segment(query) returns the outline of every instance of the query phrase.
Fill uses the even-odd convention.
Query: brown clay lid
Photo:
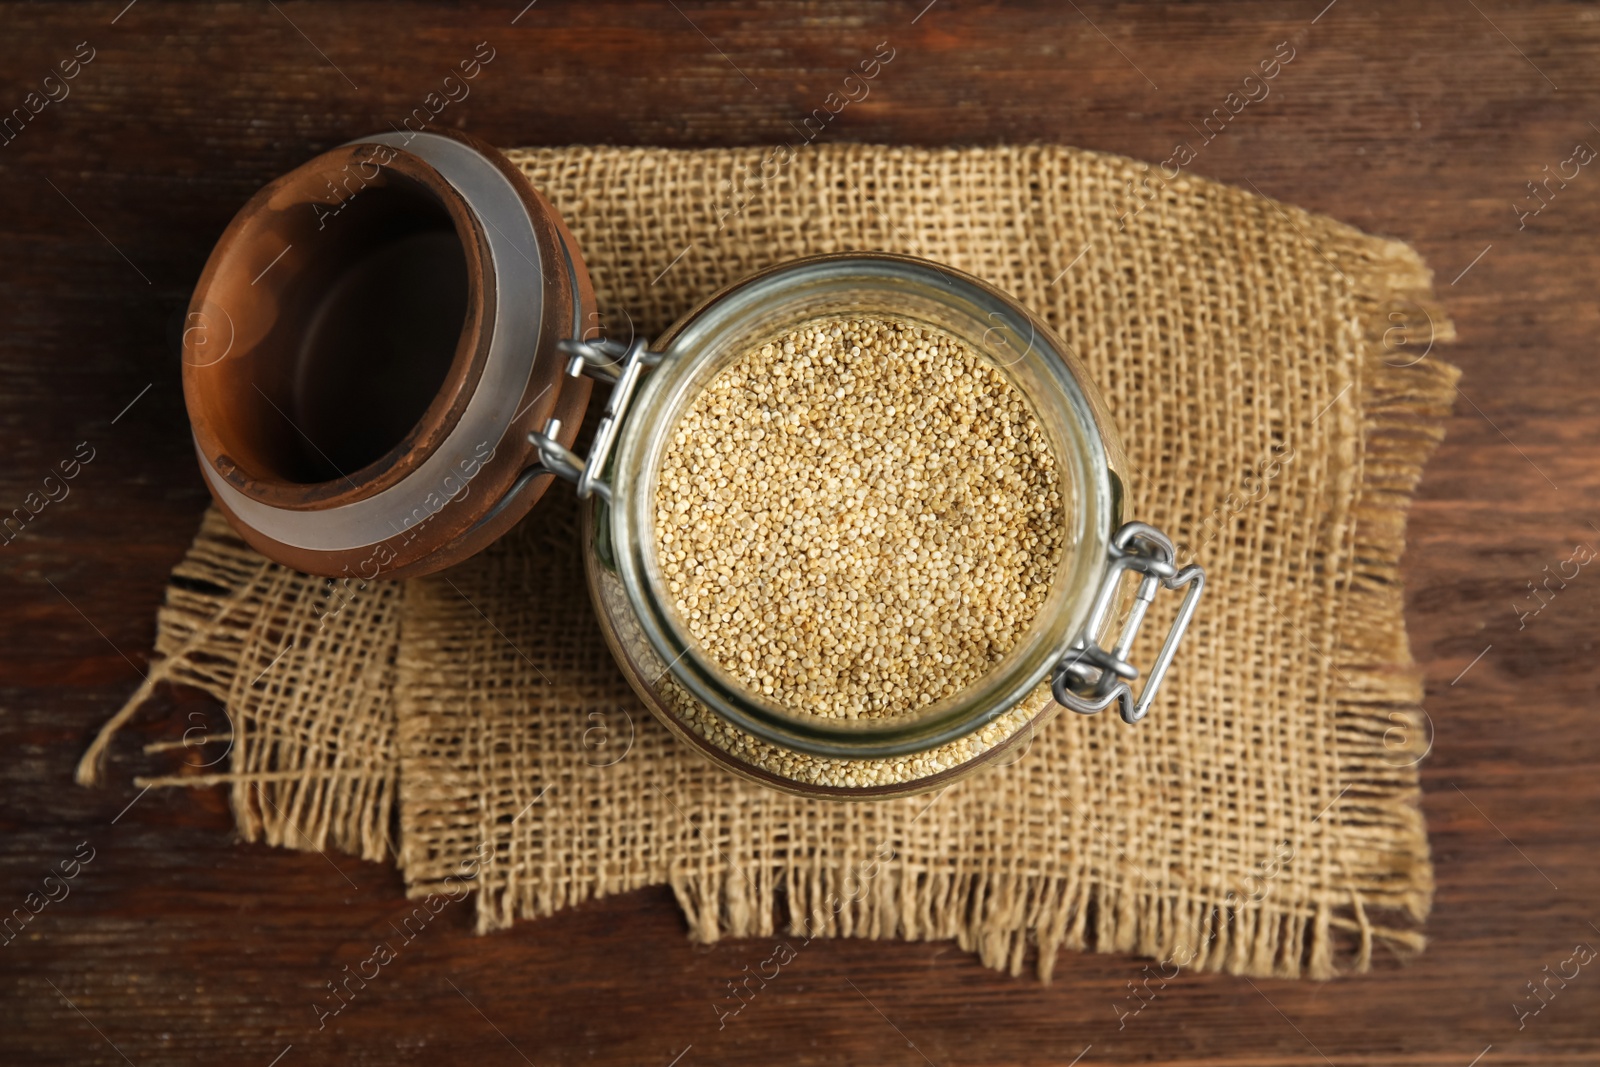
[[[595,312],[591,283],[573,240],[553,208],[497,150],[462,135],[391,133],[355,141],[323,154],[264,187],[233,219],[211,254],[192,298],[183,341],[184,391],[201,465],[214,499],[241,535],[266,556],[302,571],[331,577],[400,578],[431,572],[481,550],[523,516],[551,482],[526,434],[560,418],[570,448],[589,396],[589,379],[567,377],[559,340],[580,336]]]

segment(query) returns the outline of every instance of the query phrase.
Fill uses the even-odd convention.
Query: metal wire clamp
[[[565,373],[572,378],[586,376],[611,384],[612,388],[604,411],[593,438],[587,459],[580,457],[557,440],[562,428],[559,419],[548,419],[542,431],[531,432],[528,439],[537,446],[542,467],[577,485],[577,495],[582,499],[596,493],[609,503],[611,499],[611,487],[599,477],[607,462],[623,417],[645,370],[658,364],[663,358],[662,353],[650,351],[643,340],[637,338],[630,344],[607,340],[589,342],[569,339],[559,342],[559,348],[570,357]]]
[[[1205,571],[1196,564],[1177,569],[1173,544],[1162,532],[1144,523],[1128,522],[1117,530],[1108,549],[1109,563],[1085,631],[1056,668],[1052,683],[1053,696],[1060,704],[1082,714],[1094,714],[1117,702],[1123,722],[1133,724],[1144,718],[1170,666],[1204,589]],[[1128,683],[1141,673],[1126,659],[1159,586],[1172,590],[1189,586],[1173,623],[1137,699]],[[1130,571],[1143,575],[1116,644],[1109,650],[1102,648],[1097,639],[1116,600],[1124,573]]]

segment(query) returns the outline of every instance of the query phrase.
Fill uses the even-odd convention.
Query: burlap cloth
[[[1182,176],[1150,198],[1147,166],[1061,147],[942,150],[839,146],[807,149],[781,167],[765,151],[580,148],[515,151],[513,158],[567,219],[588,262],[609,330],[652,336],[714,289],[775,262],[813,253],[876,248],[928,257],[987,279],[1042,314],[1089,365],[1123,433],[1133,468],[1128,514],[1165,528],[1210,570],[1209,589],[1164,693],[1144,723],[1062,714],[1012,764],[918,798],[855,804],[801,800],[748,784],[705,763],[644,712],[610,659],[588,606],[570,488],[558,484],[514,535],[476,559],[432,578],[362,588],[300,576],[255,556],[213,511],[167,589],[150,678],[86,757],[80,776],[92,781],[104,742],[161,680],[200,687],[225,703],[232,730],[206,738],[183,772],[139,784],[228,786],[243,838],[398,861],[413,897],[431,893],[484,841],[494,847],[476,898],[480,932],[644,885],[670,884],[697,940],[792,931],[823,935],[956,940],[992,967],[1050,975],[1061,947],[1139,953],[1195,968],[1314,978],[1368,966],[1375,944],[1416,951],[1433,888],[1415,764],[1425,750],[1420,679],[1407,648],[1397,567],[1410,493],[1439,435],[1457,372],[1422,348],[1450,330],[1430,298],[1430,274],[1411,249],[1229,187]]]

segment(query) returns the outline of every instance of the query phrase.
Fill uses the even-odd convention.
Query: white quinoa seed
[[[655,497],[657,554],[668,595],[701,653],[750,690],[793,712],[838,718],[905,715],[965,689],[997,664],[1024,636],[1046,598],[1061,556],[1064,524],[1058,474],[1047,437],[1022,393],[959,338],[929,328],[876,318],[814,321],[732,362],[686,407],[674,431],[660,469]],[[696,731],[737,758],[788,778],[820,784],[866,786],[913,780],[960,766],[1024,726],[1043,703],[1033,698],[972,736],[931,751],[891,760],[829,761],[778,750],[728,726],[672,684],[667,695]]]

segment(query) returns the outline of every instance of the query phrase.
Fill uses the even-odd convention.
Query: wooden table
[[[1586,143],[1600,148],[1600,13],[1574,4],[1472,0],[1396,5],[1360,0],[1192,4],[979,5],[955,0],[720,7],[691,4],[320,5],[105,3],[0,7],[0,108],[23,107],[60,61],[93,57],[1,146],[0,510],[10,511],[86,441],[94,458],[0,555],[0,828],[0,907],[18,906],[61,861],[94,852],[75,880],[0,955],[0,1058],[9,1063],[618,1063],[911,1063],[1468,1064],[1600,1063],[1600,966],[1583,970],[1520,1027],[1513,1006],[1585,942],[1600,947],[1595,634],[1600,574],[1584,570],[1531,618],[1528,591],[1581,544],[1600,545],[1600,385],[1597,369],[1600,169],[1529,191]],[[213,240],[253,189],[328,146],[399,121],[483,40],[498,59],[446,119],[501,145],[586,142],[688,146],[776,143],[881,41],[898,52],[869,99],[841,113],[826,137],[932,145],[1056,141],[1158,161],[1285,39],[1297,52],[1270,91],[1208,145],[1193,169],[1415,244],[1432,265],[1461,340],[1445,354],[1467,370],[1461,399],[1414,508],[1405,570],[1413,649],[1426,668],[1436,746],[1423,771],[1438,884],[1426,955],[1327,985],[1184,974],[1121,1032],[1112,1008],[1145,963],[1126,956],[1066,955],[1050,987],[989,972],[950,944],[816,943],[729,1028],[718,1033],[712,1003],[760,944],[691,945],[666,890],[630,894],[480,939],[456,907],[320,1033],[310,1004],[404,909],[401,876],[384,865],[235,844],[220,794],[134,790],[142,743],[171,736],[204,702],[168,693],[115,746],[106,788],[77,789],[70,772],[92,733],[141,678],[167,573],[187,545],[206,500],[186,432],[175,344],[188,294]]]

